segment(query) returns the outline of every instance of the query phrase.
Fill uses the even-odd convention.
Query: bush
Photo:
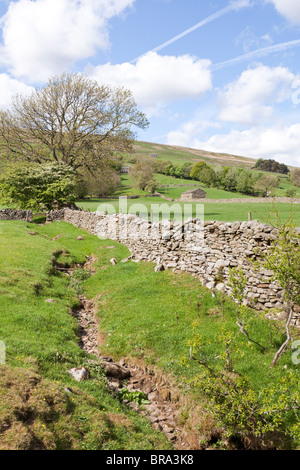
[[[24,162],[16,162],[18,163],[6,164],[3,169],[0,178],[0,200],[2,204],[15,205],[21,209],[46,210],[50,210],[54,208],[59,208],[74,202],[75,198],[75,171],[67,165],[61,163],[51,162],[41,164]]]

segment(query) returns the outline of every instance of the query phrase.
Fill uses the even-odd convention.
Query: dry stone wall
[[[61,211],[53,211],[48,214],[48,221],[63,220],[102,238],[115,240],[127,246],[131,253],[134,260],[150,261],[156,263],[159,269],[172,269],[175,273],[187,272],[195,276],[208,288],[214,288],[229,294],[230,290],[227,284],[229,277],[229,268],[236,267],[242,267],[248,280],[247,287],[247,304],[258,310],[275,308],[280,310],[284,308],[284,292],[276,283],[272,282],[272,272],[266,270],[256,271],[249,259],[256,259],[257,255],[256,250],[260,252],[266,252],[276,235],[276,229],[271,226],[254,221],[228,223],[213,221],[204,223],[197,219],[191,219],[184,223],[165,221],[158,223],[152,223],[130,214],[125,215],[119,214],[107,215],[103,213],[80,211],[66,209]]]
[[[19,210],[13,209],[3,209],[1,210],[0,211],[0,220],[19,220],[23,221],[32,222],[32,211]]]

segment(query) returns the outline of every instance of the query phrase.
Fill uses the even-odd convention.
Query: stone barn
[[[200,188],[195,188],[197,189],[192,189],[185,192],[181,194],[181,200],[188,200],[197,199],[206,198],[206,192]]]

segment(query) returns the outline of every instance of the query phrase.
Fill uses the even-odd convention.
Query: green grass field
[[[210,291],[203,288],[198,280],[187,274],[178,275],[168,271],[156,274],[152,263],[120,263],[128,254],[127,248],[110,240],[102,240],[63,222],[41,226],[19,222],[0,222],[0,232],[2,252],[0,270],[0,339],[6,343],[7,364],[0,366],[0,387],[1,393],[0,422],[10,422],[9,430],[1,434],[0,448],[30,447],[34,445],[54,449],[167,449],[172,447],[160,433],[154,431],[146,420],[122,405],[107,391],[103,375],[99,371],[92,380],[77,383],[66,373],[69,368],[86,364],[89,357],[78,346],[78,325],[69,310],[78,303],[75,293],[68,286],[70,281],[66,275],[53,270],[53,259],[62,264],[85,263],[86,255],[95,257],[96,274],[83,282],[86,297],[92,299],[96,298],[101,331],[103,338],[102,353],[113,355],[115,359],[125,357],[150,365],[175,381],[191,407],[195,400],[200,407],[203,402],[203,396],[196,391],[189,393],[188,381],[202,370],[194,361],[187,369],[180,361],[189,354],[188,341],[192,338],[193,322],[198,321],[197,331],[203,336],[210,355],[217,357],[223,347],[218,336],[224,331],[237,333],[233,303],[227,300],[222,314]],[[248,376],[255,392],[277,381],[289,371],[298,373],[297,367],[292,363],[290,354],[286,354],[272,371],[269,366],[278,344],[277,333],[271,330],[269,321],[255,315],[249,333],[267,348],[265,352],[256,347],[251,347],[244,335],[237,335],[237,346],[242,353],[234,355],[235,372]],[[29,411],[32,417],[32,426],[25,425]],[[113,256],[118,260],[117,266],[112,266],[109,261]],[[13,395],[4,392],[9,381]],[[199,421],[193,424],[200,431],[202,422],[199,415]],[[24,386],[27,391],[27,402],[23,400]],[[82,235],[85,239],[78,242],[77,235]],[[51,297],[56,303],[44,302]],[[59,233],[61,238],[52,241]]]
[[[282,221],[287,221],[292,213],[294,217],[294,221],[297,226],[300,226],[300,205],[296,204],[278,203],[275,204],[271,203],[204,203],[204,221],[216,220],[226,222],[243,221],[247,221],[249,212],[251,212],[252,220],[257,220],[263,223],[272,223],[275,221],[274,210],[275,208],[279,216]],[[160,204],[175,210],[170,212],[170,219],[174,218],[179,221],[184,219],[184,206],[191,203],[175,202],[168,202],[160,198],[145,198],[142,197],[136,200],[127,200],[128,208],[128,213],[134,214],[139,213],[144,217],[150,219],[151,210],[155,210]],[[119,200],[92,199],[84,201],[77,202],[78,207],[93,212],[98,210],[102,212],[106,210],[110,213],[119,213]],[[192,203],[192,210],[193,217],[197,216],[197,208],[196,203]]]

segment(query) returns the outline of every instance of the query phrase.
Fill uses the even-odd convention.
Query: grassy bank
[[[85,354],[78,346],[78,324],[69,311],[79,303],[75,294],[69,287],[68,277],[54,270],[52,260],[64,264],[83,263],[88,255],[94,253],[106,242],[82,232],[67,224],[54,224],[43,227],[17,222],[0,222],[1,249],[0,280],[0,339],[6,345],[6,365],[0,365],[0,449],[88,449],[92,450],[127,449],[169,449],[170,445],[161,433],[155,432],[147,421],[125,407],[108,392],[104,373],[99,366],[92,369],[92,380],[79,383],[72,379],[66,370],[80,366],[92,367],[87,361],[94,358]],[[85,240],[77,241],[77,235],[83,235]],[[60,239],[51,241],[58,234]]]

